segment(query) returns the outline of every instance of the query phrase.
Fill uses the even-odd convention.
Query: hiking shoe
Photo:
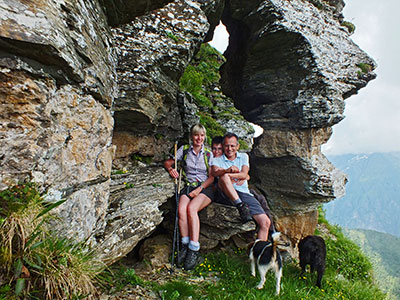
[[[239,212],[242,223],[244,224],[248,222],[252,221],[252,217],[251,215],[247,204],[243,202],[241,202],[236,206]]]
[[[195,268],[195,266],[201,262],[201,258],[199,252],[200,251],[194,251],[190,249],[188,249],[185,262],[184,265],[184,269],[187,270],[191,270]]]
[[[182,268],[186,259],[187,254],[188,250],[188,244],[182,244],[182,247],[177,256],[177,261],[176,263],[177,267]]]

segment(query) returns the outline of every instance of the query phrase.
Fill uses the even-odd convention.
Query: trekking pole
[[[179,203],[179,193],[181,185],[182,169],[180,169],[179,176],[178,187],[177,191],[178,191],[176,199],[176,207],[175,218],[174,233],[174,237],[175,241],[174,245],[176,245],[176,247],[177,257],[179,254],[179,215],[178,211]]]
[[[172,251],[171,264],[171,271],[174,265],[175,255],[175,247],[178,241],[177,242],[178,236],[177,238],[178,232],[178,215],[179,195],[179,188],[177,182],[177,178],[174,179],[175,197],[176,206],[175,217],[175,221],[173,235]],[[175,166],[175,170],[177,170],[177,142],[175,142],[174,148]]]

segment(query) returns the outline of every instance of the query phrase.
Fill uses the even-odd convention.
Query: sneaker
[[[251,215],[247,204],[243,202],[242,202],[236,206],[239,212],[242,223],[244,224],[248,222],[252,221],[252,217]]]
[[[179,268],[183,267],[184,263],[185,262],[188,250],[188,244],[182,244],[182,247],[177,256],[177,260],[176,264]]]
[[[191,270],[195,268],[195,266],[201,262],[201,258],[199,252],[200,251],[194,251],[190,249],[188,249],[186,259],[184,265],[184,269],[187,270]]]

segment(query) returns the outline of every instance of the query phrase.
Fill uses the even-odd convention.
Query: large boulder
[[[96,232],[96,236],[97,251],[104,261],[108,263],[113,263],[128,254],[137,244],[141,240],[150,235],[163,220],[163,214],[159,207],[168,200],[173,193],[174,189],[174,183],[165,170],[155,167],[138,167],[131,172],[123,174],[116,174],[112,176],[109,204],[106,215],[101,227]]]

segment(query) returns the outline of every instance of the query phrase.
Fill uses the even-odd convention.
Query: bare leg
[[[218,181],[218,185],[219,187],[224,193],[232,202],[235,200],[239,199],[239,197],[236,191],[230,178],[230,177],[225,174],[226,175],[221,176]]]
[[[261,240],[266,241],[268,238],[268,233],[271,222],[267,215],[265,214],[256,214],[258,215],[253,215],[253,217],[259,226],[259,230],[257,234],[257,238]]]
[[[204,194],[200,194],[191,200],[187,207],[188,220],[189,224],[190,240],[196,242],[200,241],[199,240],[200,222],[198,215],[199,210],[200,211],[211,203],[211,200]]]
[[[188,220],[187,213],[187,209],[189,202],[190,204],[190,200],[186,195],[182,195],[179,200],[178,212],[179,220],[179,228],[181,237],[184,237],[189,236]]]

